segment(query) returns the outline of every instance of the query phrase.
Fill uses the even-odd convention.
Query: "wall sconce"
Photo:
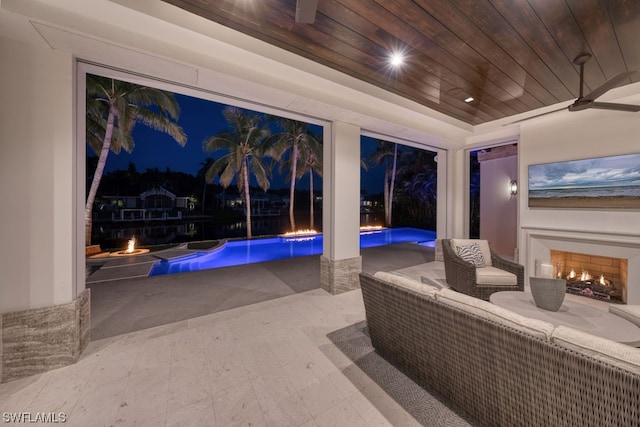
[[[513,196],[517,195],[518,188],[517,181],[515,180],[511,180],[509,184],[509,190],[511,195]]]

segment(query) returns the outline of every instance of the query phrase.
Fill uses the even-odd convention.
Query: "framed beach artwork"
[[[621,208],[640,209],[640,154],[623,155],[541,164],[529,165],[528,172],[528,206],[546,208]]]

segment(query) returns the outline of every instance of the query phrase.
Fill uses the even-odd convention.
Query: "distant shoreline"
[[[544,198],[529,198],[528,203],[528,207],[566,208],[615,208],[640,209],[640,197],[620,196],[583,197],[578,197],[572,196],[570,197]]]

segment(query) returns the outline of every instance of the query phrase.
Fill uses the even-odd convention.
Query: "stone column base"
[[[0,314],[0,383],[14,380],[75,363],[90,341],[90,291],[87,289],[71,303],[47,307]]]
[[[331,260],[325,256],[321,256],[321,288],[334,295],[360,288],[359,274],[362,270],[362,256],[352,258],[337,260]]]

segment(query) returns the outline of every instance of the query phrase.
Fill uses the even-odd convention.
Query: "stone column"
[[[0,37],[0,92],[6,101],[0,105],[0,139],[2,146],[0,165],[4,179],[0,180],[0,193],[3,201],[16,201],[11,207],[3,207],[0,224],[0,233],[3,243],[0,247],[0,380],[7,381],[73,363],[89,340],[89,292],[84,289],[84,267],[83,215],[85,199],[84,178],[84,129],[78,132],[74,124],[83,123],[84,118],[76,120],[76,104],[85,99],[84,86],[76,88],[76,63],[71,53],[53,49],[42,43],[23,42],[12,38]],[[79,105],[77,111],[83,112],[84,108]]]
[[[78,361],[80,355],[89,343],[90,337],[90,292],[87,288],[80,296],[70,303],[0,314],[0,383],[10,381],[72,364]]]
[[[325,130],[323,153],[324,166],[323,179],[323,254],[321,258],[321,287],[330,293],[335,294],[359,288],[358,274],[362,269],[359,241],[360,211],[360,128],[355,125],[342,122],[333,122],[331,128],[331,138],[326,137],[329,130]]]

